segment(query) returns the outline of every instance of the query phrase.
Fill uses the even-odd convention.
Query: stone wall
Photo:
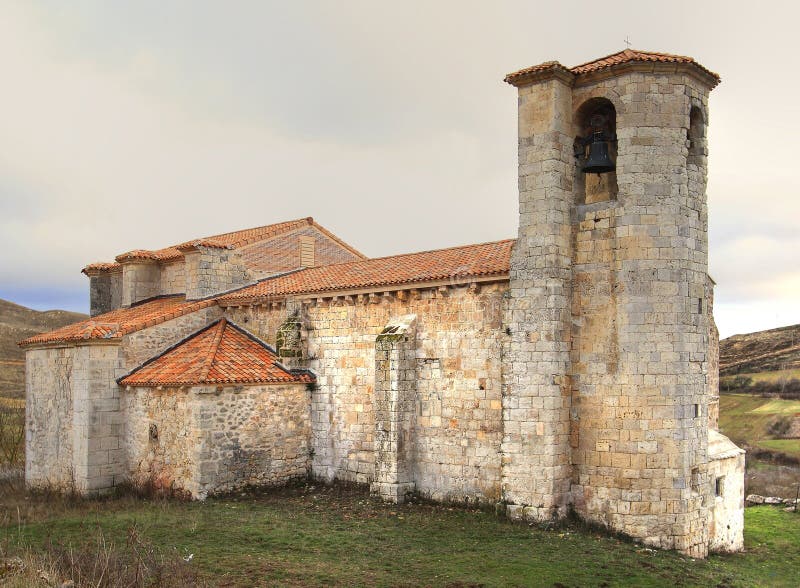
[[[719,430],[719,333],[714,318],[713,310],[714,308],[714,281],[709,277],[707,281],[706,296],[709,333],[708,338],[709,352],[708,350],[707,373],[708,405],[708,429]]]
[[[182,258],[181,260],[162,265],[160,269],[160,295],[180,294],[185,293],[186,287],[185,261]]]
[[[119,409],[119,391],[115,381],[123,372],[120,346],[115,344],[88,344],[77,346],[28,350],[26,360],[26,481],[32,487],[54,487],[91,493],[107,491],[124,478],[124,456],[120,446],[122,419]]]
[[[415,358],[416,399],[413,444],[415,489],[424,495],[439,500],[462,500],[494,501],[500,499],[500,444],[502,440],[500,373],[502,297],[507,288],[503,283],[435,289],[384,295],[362,295],[296,302],[289,305],[226,309],[226,317],[274,344],[276,330],[298,306],[302,308],[303,334],[306,351],[305,365],[318,373],[318,389],[312,393],[313,475],[328,481],[335,479],[371,484],[375,473],[375,339],[393,318],[411,314],[417,315]]]
[[[306,385],[200,387],[177,389],[134,388],[123,393],[123,403],[126,420],[125,449],[132,479],[136,484],[153,483],[156,487],[187,491],[195,499],[248,486],[276,485],[307,476],[310,464],[310,398]]]
[[[571,230],[573,160],[571,126],[571,88],[560,79],[551,79],[540,84],[519,88],[518,146],[519,168],[519,233],[512,252],[508,303],[505,321],[510,334],[505,351],[503,406],[504,435],[502,484],[504,497],[509,503],[508,513],[513,518],[548,519],[566,514],[570,484],[569,383],[570,317],[572,245]]]
[[[576,113],[589,99],[605,99],[615,104],[618,144],[617,175],[618,200],[577,207],[575,221],[572,378],[573,461],[576,471],[572,492],[576,510],[585,517],[629,534],[653,545],[704,557],[708,538],[704,504],[708,503],[707,442],[708,402],[707,386],[708,322],[706,291],[707,269],[707,223],[704,184],[691,180],[687,171],[689,113],[692,103],[706,105],[707,89],[687,75],[631,73],[574,88],[573,109]]]
[[[90,282],[90,316],[96,316],[114,310],[120,307],[122,303],[122,270],[111,272],[104,271],[93,273],[89,276]]]
[[[137,261],[124,262],[122,272],[122,282],[121,305],[127,307],[138,302],[157,296],[161,294],[161,273],[159,265],[154,261]]]
[[[415,314],[392,319],[376,338],[374,406],[375,432],[375,475],[372,485],[372,491],[389,501],[397,503],[403,502],[407,493],[415,491],[414,455],[417,394]]]
[[[198,246],[193,251],[184,251],[185,263],[185,276],[186,280],[185,291],[187,300],[201,299],[246,285],[253,281],[238,251]]]
[[[707,214],[703,184],[691,181],[687,171],[689,111],[693,103],[705,104],[708,90],[688,76],[629,73],[574,90],[574,109],[593,97],[613,101],[617,111],[619,196],[616,202],[579,208],[577,216],[573,348],[574,418],[579,425],[573,453],[577,482],[572,491],[578,513],[656,545],[704,557],[708,538],[704,505],[709,499],[707,465],[707,384],[708,322],[706,292],[707,268]]]
[[[744,546],[743,538],[744,518],[744,491],[745,457],[744,452],[739,452],[734,455],[729,454],[720,459],[713,459],[709,460],[710,487],[712,499],[710,511],[709,532],[709,550],[719,552],[727,552],[740,551]]]

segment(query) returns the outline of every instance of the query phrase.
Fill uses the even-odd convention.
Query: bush
[[[0,403],[0,467],[10,468],[19,466],[24,458],[25,413],[24,408],[12,406]]]
[[[158,587],[185,587],[206,585],[193,570],[190,556],[183,557],[176,549],[161,550],[141,537],[135,524],[128,529],[125,545],[117,545],[107,540],[99,528],[94,536],[78,546],[50,542],[41,549],[29,549],[12,558],[0,544],[0,561],[14,562],[5,572],[5,576],[0,572],[0,584],[18,579],[18,585],[30,585],[59,586],[63,583],[77,587],[88,586],[100,588],[127,587],[133,588]]]
[[[767,430],[768,434],[776,438],[782,438],[786,436],[790,429],[793,421],[788,417],[778,417],[769,424]]]

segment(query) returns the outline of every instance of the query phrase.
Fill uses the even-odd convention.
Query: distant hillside
[[[792,370],[800,368],[800,325],[795,325],[741,335],[736,335],[720,341],[720,376],[726,376],[744,373],[753,373],[786,370]]]
[[[71,323],[86,319],[87,315],[68,311],[56,310],[40,312],[0,299],[0,396],[19,397],[24,395],[24,351],[18,347],[17,342],[38,333],[49,331]]]

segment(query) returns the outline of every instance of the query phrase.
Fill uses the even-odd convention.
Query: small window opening
[[[691,488],[693,492],[699,492],[701,485],[701,476],[699,468],[696,467],[691,469]]]
[[[157,441],[158,439],[158,428],[156,424],[152,422],[149,426],[149,437],[150,441]]]
[[[725,476],[720,476],[715,479],[715,496],[722,497],[724,493],[724,484]]]
[[[698,302],[697,309],[698,314],[702,314],[703,312],[703,300],[702,298],[698,298]]]
[[[701,163],[701,158],[706,155],[706,126],[702,110],[698,106],[693,106],[690,111],[689,127],[687,133],[689,155],[688,153],[688,163],[698,165]]]
[[[698,404],[693,404],[692,407],[692,418],[698,418],[700,415],[700,405]]]

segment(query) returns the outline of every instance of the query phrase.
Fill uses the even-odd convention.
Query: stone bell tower
[[[706,164],[705,132],[708,94],[720,78],[688,57],[627,50],[571,69],[552,61],[508,75],[505,81],[518,88],[519,202],[519,234],[512,256],[506,325],[509,336],[504,355],[504,389],[503,492],[510,516],[540,520],[564,515],[571,506],[579,515],[653,545],[703,557],[708,545],[708,505],[713,497],[708,475],[708,336]],[[612,169],[599,174],[583,172],[587,159],[600,153],[591,142],[595,134]]]

